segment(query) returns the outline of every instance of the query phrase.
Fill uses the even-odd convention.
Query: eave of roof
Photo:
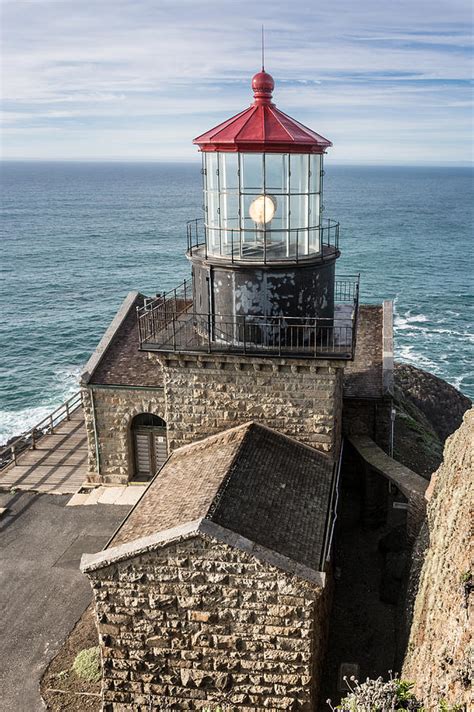
[[[82,572],[88,574],[132,557],[142,555],[155,550],[159,548],[200,536],[225,544],[248,554],[260,561],[315,585],[319,587],[325,587],[326,573],[303,565],[274,551],[261,546],[205,518],[185,523],[185,524],[116,546],[94,554],[82,554],[80,567]]]
[[[221,123],[194,139],[193,143],[198,145],[202,151],[241,151],[311,153],[322,153],[333,144],[330,141],[278,109],[274,104],[259,104],[255,103],[243,111]]]

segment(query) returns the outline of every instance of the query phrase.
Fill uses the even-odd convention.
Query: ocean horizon
[[[202,215],[200,162],[88,161],[38,161],[16,160],[1,163],[2,273],[0,340],[0,443],[32,426],[77,390],[80,372],[128,292],[135,289],[149,295],[171,288],[191,273],[186,256],[186,221]],[[335,164],[328,158],[325,168],[325,215],[341,222],[341,257],[337,264],[338,275],[361,273],[361,304],[393,299],[395,314],[395,358],[430,371],[474,398],[472,363],[474,309],[472,289],[473,168],[465,166],[396,166]]]

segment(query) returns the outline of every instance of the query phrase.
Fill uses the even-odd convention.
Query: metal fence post
[[[173,341],[173,350],[176,351],[176,331],[175,320],[175,316],[173,313],[172,317],[172,321]]]

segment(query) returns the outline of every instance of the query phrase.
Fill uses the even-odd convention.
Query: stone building
[[[102,649],[104,710],[195,709],[224,707],[234,709],[314,709],[328,619],[327,561],[333,522],[336,469],[329,456],[259,424],[248,423],[176,449],[103,553],[83,556],[82,569],[89,577],[93,586]]]

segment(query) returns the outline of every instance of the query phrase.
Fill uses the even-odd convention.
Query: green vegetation
[[[74,661],[72,668],[79,678],[92,682],[96,682],[100,680],[102,674],[101,670],[100,649],[98,645],[90,648],[85,649],[78,653]]]
[[[450,705],[443,699],[441,699],[439,703],[439,712],[463,712],[465,706],[461,705]]]
[[[403,710],[417,711],[422,712],[423,706],[417,699],[412,691],[414,683],[399,679],[397,676],[392,677],[390,672],[390,680],[384,681],[382,677],[372,680],[368,678],[362,684],[352,676],[349,681],[345,676],[344,680],[350,692],[341,701],[340,705],[333,707],[330,700],[327,701],[333,711],[338,710],[342,712],[399,712]]]
[[[418,700],[413,692],[414,683],[400,679],[397,675],[393,676],[390,670],[390,678],[385,682],[382,677],[372,680],[368,678],[361,684],[353,675],[350,679],[344,677],[349,692],[335,708],[332,704],[330,699],[326,701],[333,712],[402,712],[406,710],[413,712],[425,712],[422,702]],[[442,698],[438,705],[438,712],[465,712],[465,707],[461,705],[450,705]]]

